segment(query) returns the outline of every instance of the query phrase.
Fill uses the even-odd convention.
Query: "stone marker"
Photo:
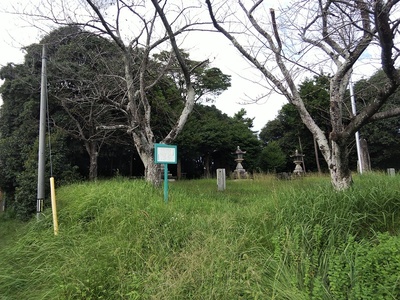
[[[217,169],[217,179],[218,191],[224,191],[226,188],[226,174],[225,169]]]
[[[387,171],[388,175],[391,176],[395,176],[395,169],[393,168],[388,168]]]

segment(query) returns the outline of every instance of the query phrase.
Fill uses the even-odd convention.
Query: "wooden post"
[[[57,215],[56,200],[55,185],[54,181],[54,177],[51,177],[50,180],[51,199],[51,202],[53,219],[54,235],[58,235],[58,220]]]
[[[217,169],[217,179],[218,191],[224,191],[226,188],[226,174],[225,169]]]

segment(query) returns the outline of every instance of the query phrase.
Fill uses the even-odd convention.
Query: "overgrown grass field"
[[[272,177],[258,176],[251,180],[227,181],[227,189],[218,193],[216,180],[177,181],[169,183],[169,202],[163,202],[163,190],[151,187],[143,181],[118,178],[106,181],[74,184],[57,189],[59,225],[59,235],[53,235],[51,210],[46,210],[39,222],[35,219],[27,223],[18,223],[0,215],[0,299],[280,299],[400,299],[400,178],[374,173],[355,177],[354,188],[344,192],[333,192],[328,177],[309,177],[288,181],[280,181]]]

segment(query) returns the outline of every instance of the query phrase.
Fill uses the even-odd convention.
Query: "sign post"
[[[155,163],[158,164],[164,164],[164,201],[168,203],[168,164],[177,164],[177,146],[175,145],[159,144],[154,144],[154,148],[155,154],[154,152]]]

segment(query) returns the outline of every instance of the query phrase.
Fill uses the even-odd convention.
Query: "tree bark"
[[[141,153],[140,156],[144,164],[145,170],[145,180],[155,186],[161,186],[162,181],[161,178],[161,167],[160,165],[155,163],[154,160],[154,156],[153,154],[145,153]]]
[[[360,142],[361,158],[362,170],[366,172],[372,171],[371,170],[371,162],[368,148],[368,144],[366,140],[367,139],[361,139]]]
[[[330,173],[331,177],[331,182],[335,190],[340,191],[348,189],[352,184],[353,182],[349,165],[349,154],[347,146],[344,144],[340,144],[333,140],[331,143],[332,150],[331,148],[331,156],[329,160],[328,159]]]
[[[85,142],[85,146],[87,153],[88,153],[90,162],[89,167],[89,180],[92,181],[96,180],[98,175],[98,153],[97,146],[95,142]]]
[[[205,178],[209,178],[211,177],[210,166],[210,155],[208,152],[204,157],[204,174]]]

